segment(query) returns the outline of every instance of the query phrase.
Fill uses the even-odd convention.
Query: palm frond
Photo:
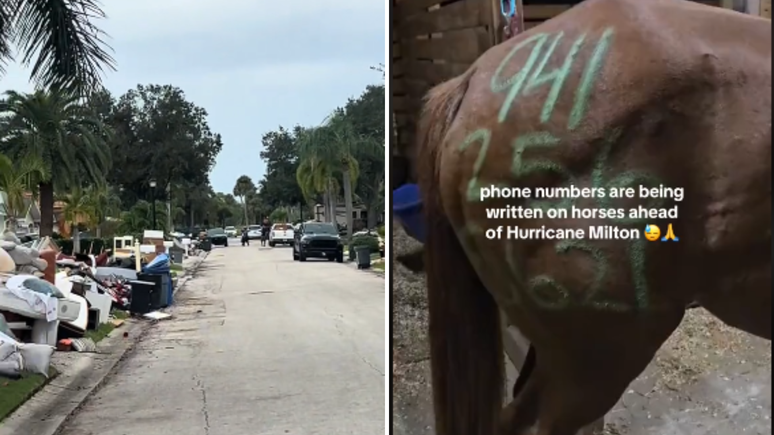
[[[27,66],[33,63],[31,74],[32,80],[41,87],[62,90],[82,96],[99,87],[102,73],[107,69],[115,70],[115,61],[108,51],[112,51],[104,40],[106,34],[93,23],[106,17],[97,0],[14,0],[15,7],[12,11],[13,29],[11,35],[15,44],[19,47],[22,54],[21,64]]]

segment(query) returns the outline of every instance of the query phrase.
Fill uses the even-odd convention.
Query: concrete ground
[[[630,386],[606,417],[606,435],[755,435],[771,433],[771,342],[750,335],[726,326],[702,308],[689,311],[678,329],[662,347],[647,369]],[[427,339],[427,304],[423,277],[412,274],[400,265],[393,268],[392,320],[393,324],[393,429],[397,435],[422,435],[434,433],[429,378]],[[418,245],[396,227],[393,231],[393,255],[409,251]]]
[[[241,247],[236,239],[228,248],[215,248],[183,290],[177,294],[172,319],[159,322],[118,366],[116,372],[62,428],[61,435],[158,435],[181,434],[190,435],[359,434],[383,434],[385,426],[385,306],[384,279],[359,272],[345,265],[323,261],[293,262],[290,248]]]

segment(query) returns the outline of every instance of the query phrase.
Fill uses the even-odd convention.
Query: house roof
[[[36,202],[32,200],[32,198],[27,199],[26,197],[25,200],[25,205],[29,210],[30,217],[31,217],[33,221],[40,221],[41,217],[41,215],[39,207]],[[29,207],[27,204],[29,201]]]

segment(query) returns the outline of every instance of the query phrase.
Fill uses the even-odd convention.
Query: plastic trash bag
[[[19,343],[18,347],[22,360],[22,371],[35,374],[40,374],[48,378],[49,369],[51,358],[55,350],[56,349],[52,346],[40,344],[24,343]]]
[[[21,376],[22,368],[22,358],[18,348],[18,342],[14,339],[0,332],[0,376],[12,379],[16,379]]]

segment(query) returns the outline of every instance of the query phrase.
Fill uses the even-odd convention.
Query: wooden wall
[[[392,97],[390,102],[394,117],[398,147],[392,151],[397,153],[412,140],[423,96],[431,87],[462,73],[485,51],[494,44],[492,24],[496,18],[492,0],[451,0],[442,3],[438,0],[393,0],[393,17],[391,79],[390,85]]]
[[[505,23],[500,12],[500,0],[392,0],[392,53],[390,86],[391,92],[390,102],[396,138],[391,152],[401,154],[405,146],[414,140],[414,132],[424,94],[432,87],[464,72],[488,48],[501,41],[502,28]],[[578,1],[536,0],[517,0],[526,31],[571,8]],[[745,0],[750,13],[771,18],[771,0]],[[734,3],[743,0],[693,0],[702,3],[734,9]]]

